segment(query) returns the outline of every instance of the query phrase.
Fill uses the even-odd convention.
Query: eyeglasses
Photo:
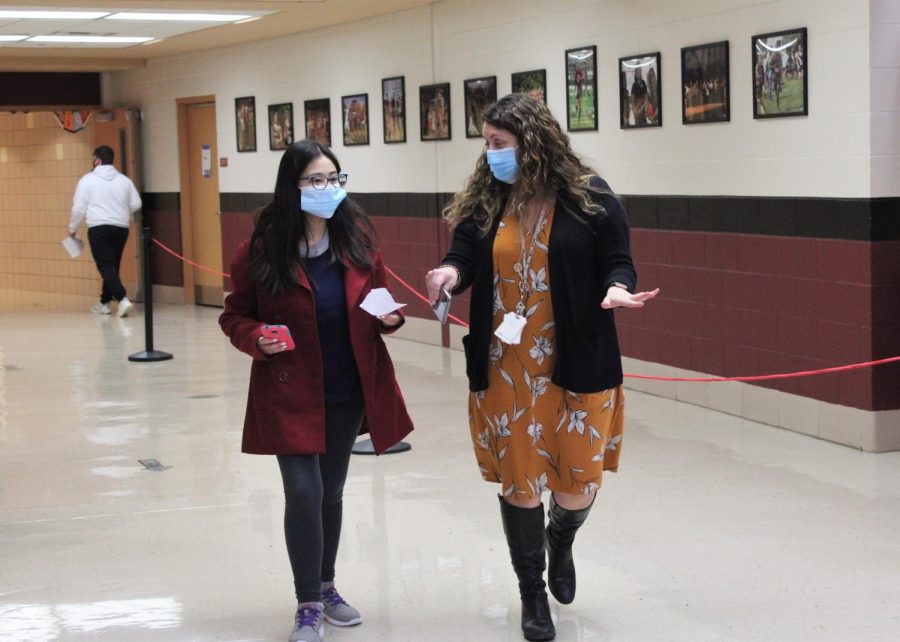
[[[298,180],[308,180],[314,189],[319,190],[323,190],[329,183],[335,187],[342,187],[346,185],[348,178],[348,173],[341,173],[329,177],[319,174],[308,176],[300,176]]]

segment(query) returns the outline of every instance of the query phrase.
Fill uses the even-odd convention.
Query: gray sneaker
[[[347,627],[356,625],[361,623],[362,619],[361,615],[357,609],[347,604],[337,591],[333,582],[322,582],[322,593],[324,605],[324,616],[327,621],[333,625],[340,627]]]
[[[321,642],[324,634],[323,605],[321,602],[308,602],[299,604],[295,616],[294,627],[289,638],[289,642]]]

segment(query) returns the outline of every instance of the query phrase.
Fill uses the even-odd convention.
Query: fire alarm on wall
[[[227,167],[228,165],[228,161],[227,157],[220,157],[219,162],[220,167]]]

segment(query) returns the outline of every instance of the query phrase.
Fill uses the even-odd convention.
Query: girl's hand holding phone
[[[295,349],[295,345],[288,327],[283,325],[262,325],[261,330],[262,335],[258,340],[258,348],[268,356]]]

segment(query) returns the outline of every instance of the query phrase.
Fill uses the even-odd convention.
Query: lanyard
[[[520,280],[519,286],[520,296],[520,300],[516,306],[516,312],[517,316],[522,317],[525,312],[525,307],[530,291],[528,284],[528,279],[530,268],[532,261],[536,242],[546,222],[545,216],[549,203],[545,203],[541,209],[534,231],[529,248],[526,255],[525,240],[524,236],[521,232],[524,228],[524,225],[520,227],[520,242],[521,249],[520,256],[520,261],[514,266],[514,270],[519,274]]]

